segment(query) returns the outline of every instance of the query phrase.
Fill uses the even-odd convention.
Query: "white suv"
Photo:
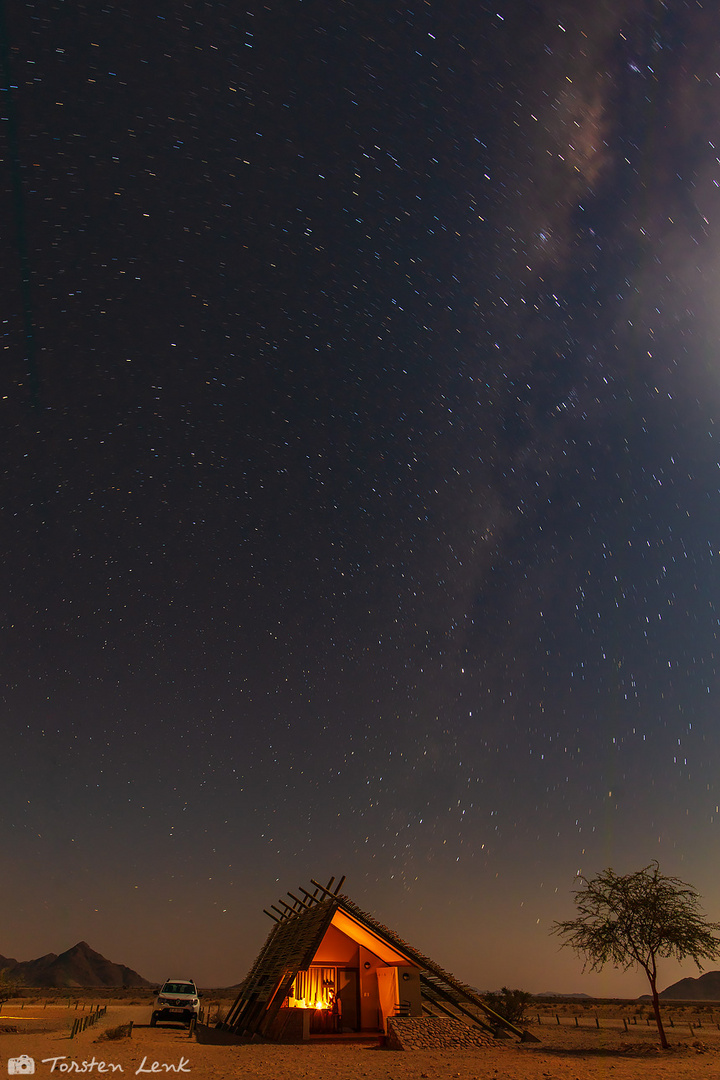
[[[199,993],[193,981],[170,979],[164,983],[155,1000],[151,1017],[151,1026],[155,1026],[158,1020],[180,1022],[189,1024],[193,1018],[197,1019],[199,1014]]]

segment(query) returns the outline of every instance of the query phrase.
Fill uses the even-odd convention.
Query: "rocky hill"
[[[83,941],[59,955],[50,953],[34,960],[20,962],[14,959],[0,956],[0,970],[4,970],[21,985],[37,987],[146,987],[153,985],[127,966],[110,962]]]
[[[660,998],[664,999],[692,1001],[690,1000],[720,1001],[720,971],[710,971],[697,978],[687,977],[673,984],[660,993]]]

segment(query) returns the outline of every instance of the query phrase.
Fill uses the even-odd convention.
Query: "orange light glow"
[[[321,1010],[326,1010],[331,1008],[331,1002],[322,1000],[312,1001],[308,1001],[305,999],[298,999],[290,996],[288,1003],[288,1007],[295,1008]]]
[[[310,1009],[318,1011],[330,1010],[334,996],[335,984],[335,969],[326,967],[312,967],[307,971],[302,971],[298,973],[288,999],[288,1006],[292,1008]]]

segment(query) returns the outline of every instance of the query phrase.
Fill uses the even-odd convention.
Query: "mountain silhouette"
[[[720,1000],[720,971],[709,971],[698,978],[687,977],[671,985],[659,994],[659,998],[677,1000]]]
[[[82,941],[60,954],[49,953],[34,960],[20,962],[10,958],[0,957],[0,970],[4,969],[9,977],[18,981],[20,985],[38,987],[146,987],[153,985],[127,966],[113,963],[91,948],[87,942]]]

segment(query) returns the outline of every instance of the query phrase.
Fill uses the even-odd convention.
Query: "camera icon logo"
[[[17,1057],[8,1059],[8,1076],[27,1075],[35,1074],[35,1063],[33,1058],[27,1055],[21,1055]]]

